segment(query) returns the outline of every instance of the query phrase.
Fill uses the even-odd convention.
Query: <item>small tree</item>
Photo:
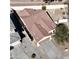
[[[46,6],[44,4],[42,7],[42,10],[46,10]]]
[[[14,49],[14,46],[10,46],[10,50]]]
[[[68,28],[65,24],[61,23],[59,24],[57,24],[57,25],[54,32],[54,36],[53,36],[56,41],[60,44],[60,43],[63,44],[64,44],[65,40],[67,43],[69,39],[69,32]]]
[[[32,58],[35,58],[36,56],[36,54],[34,52],[32,55]]]

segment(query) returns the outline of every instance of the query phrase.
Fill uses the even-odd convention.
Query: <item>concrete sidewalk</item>
[[[25,8],[38,9],[42,9],[42,5],[38,6],[12,6],[10,7],[16,10],[23,10]],[[46,9],[56,9],[68,7],[68,5],[46,5]]]
[[[14,42],[15,43],[10,44],[10,46],[14,46],[20,44],[21,43],[19,39],[18,41]]]

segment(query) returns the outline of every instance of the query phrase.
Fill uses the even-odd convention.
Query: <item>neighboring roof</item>
[[[39,11],[37,10],[34,12],[34,10],[32,10],[30,12],[27,12],[27,9],[26,9],[26,13],[25,10],[21,11],[21,13],[19,13],[19,15],[23,15],[23,16],[20,16],[22,19],[21,20],[27,29],[33,37],[37,42],[40,41],[41,39],[44,38],[45,36],[51,35],[48,33],[50,30],[53,30],[55,28],[56,25],[55,24],[50,18],[45,11],[42,10],[39,10]],[[26,16],[29,14],[31,16],[25,17]],[[22,12],[25,12],[25,14],[22,14]],[[31,12],[33,12],[32,14]],[[38,12],[37,12],[38,11]],[[32,15],[33,14],[33,15]]]
[[[54,43],[52,43],[52,40],[51,42],[49,38],[48,38],[42,42],[40,42],[40,45],[41,47],[45,52],[48,57],[48,59],[63,59],[62,55],[61,55],[60,51],[57,46],[56,47]]]
[[[10,5],[13,6],[22,6],[35,5],[40,5],[45,4],[45,1],[51,1],[51,0],[10,0]],[[70,0],[64,0],[58,1],[60,0],[53,0],[55,1],[52,0],[53,1],[51,2],[47,2],[52,5],[55,4],[53,5],[58,4],[64,4],[62,3],[68,4],[69,2],[68,1]]]
[[[25,3],[30,2],[39,2],[40,1],[40,2],[44,0],[10,0],[12,2],[27,2]]]
[[[10,0],[10,5],[13,6],[21,6],[34,5],[40,5],[44,4],[43,0]]]

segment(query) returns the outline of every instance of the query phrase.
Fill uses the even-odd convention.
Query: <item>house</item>
[[[51,3],[58,4],[63,4],[61,3],[65,4],[69,4],[68,3],[69,0],[43,0],[45,3],[49,2],[49,3],[53,2]]]
[[[36,41],[34,42],[38,43],[46,39],[47,38],[51,37],[51,33],[52,35],[51,31],[53,31],[53,29],[54,29],[56,25],[46,12],[47,11],[41,10],[27,9],[25,9],[21,11],[17,14],[20,16],[21,20],[20,21],[23,26],[30,37],[32,41]]]
[[[10,0],[10,5],[13,6],[21,6],[34,5],[41,5],[46,3],[55,4],[68,4],[69,2],[69,0]]]
[[[34,5],[40,5],[44,4],[43,0],[10,0],[10,5],[13,6],[21,6]]]

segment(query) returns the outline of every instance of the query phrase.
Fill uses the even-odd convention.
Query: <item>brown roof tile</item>
[[[50,34],[48,33],[49,31],[54,29],[56,25],[55,24],[50,18],[45,11],[39,10],[35,11],[33,10],[29,11],[31,10],[27,11],[27,9],[25,13],[25,11],[23,11],[25,14],[20,13],[21,16],[22,14],[21,18],[23,19],[21,19],[24,23],[25,26],[33,37],[33,39],[34,37],[37,42],[39,41],[46,36],[48,36]],[[27,16],[29,14],[31,16],[27,17],[23,17],[23,16]],[[32,14],[33,14],[33,15],[32,16]]]
[[[38,10],[32,9],[28,9],[24,8],[26,9],[20,11],[19,16],[24,17],[30,16],[40,12],[41,11],[43,10]]]

